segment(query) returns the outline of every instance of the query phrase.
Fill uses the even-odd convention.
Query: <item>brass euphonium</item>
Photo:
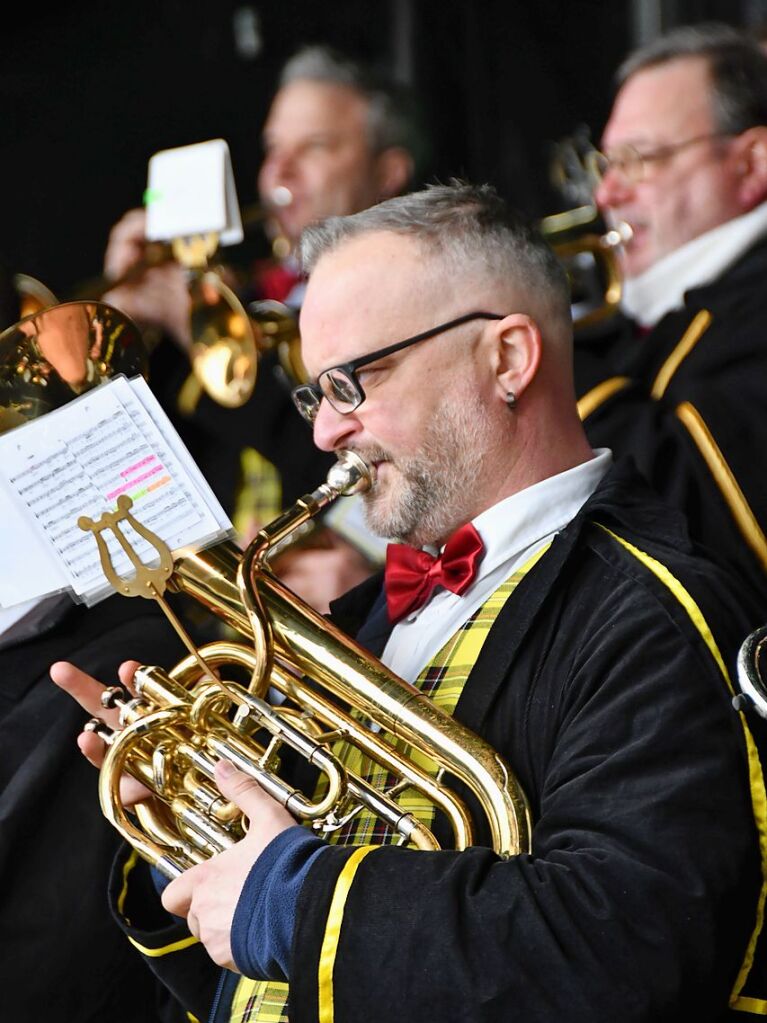
[[[72,302],[51,307],[30,315],[0,333],[0,434],[56,409],[95,386],[119,374],[127,375],[146,374],[147,358],[141,334],[136,325],[114,307],[98,302]]]
[[[13,279],[13,284],[19,299],[19,310],[21,318],[40,312],[44,309],[57,304],[57,299],[50,290],[40,281],[36,278],[24,273],[15,273]]]
[[[241,634],[246,642],[222,641],[209,644],[168,671],[147,667],[137,671],[135,700],[119,690],[107,690],[105,706],[120,708],[120,727],[113,732],[97,720],[90,724],[109,744],[101,772],[100,797],[105,815],[144,858],[170,877],[234,843],[243,834],[240,810],[224,801],[212,782],[215,761],[225,757],[251,776],[301,820],[321,833],[334,831],[364,807],[372,811],[396,833],[398,840],[426,850],[440,847],[432,831],[398,804],[396,797],[406,789],[417,790],[449,820],[456,849],[473,843],[475,831],[467,804],[448,786],[445,775],[452,775],[469,788],[487,820],[493,848],[503,857],[529,850],[531,824],[527,802],[509,767],[489,745],[430,701],[426,695],[388,670],[383,664],[296,597],[268,570],[269,553],[338,495],[363,491],[371,484],[371,470],[355,454],[345,451],[322,485],[260,531],[244,554],[229,543],[176,558],[171,586],[196,598]],[[321,796],[307,796],[277,774],[278,750],[284,744],[297,750],[325,776],[327,783]],[[339,760],[333,749],[339,738],[351,743],[398,779],[389,792],[378,791]],[[142,781],[156,797],[137,806],[135,820],[120,800],[120,779],[124,771]],[[229,664],[245,670],[251,678],[249,686],[217,679],[216,672]],[[423,767],[424,758],[438,767],[436,774]]]

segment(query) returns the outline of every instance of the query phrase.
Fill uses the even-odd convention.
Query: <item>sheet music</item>
[[[135,502],[131,513],[172,549],[201,548],[230,534],[231,524],[142,377],[131,381],[118,377],[52,413],[0,436],[0,509],[9,525],[0,539],[0,605],[7,606],[68,588],[76,599],[91,603],[109,594],[93,535],[77,526],[80,515],[95,519],[115,508],[118,497],[125,493]],[[134,574],[129,561],[111,531],[103,532],[116,571],[122,576]],[[126,524],[123,531],[144,563],[156,561],[155,549]]]

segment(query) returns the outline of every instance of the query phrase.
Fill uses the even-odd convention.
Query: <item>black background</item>
[[[11,268],[35,275],[65,299],[84,278],[97,274],[110,225],[126,210],[141,203],[148,158],[157,150],[223,136],[229,142],[241,206],[255,200],[255,177],[260,158],[259,134],[280,66],[302,43],[324,42],[378,65],[416,88],[434,136],[426,181],[457,175],[491,181],[520,208],[537,217],[561,207],[546,175],[551,143],[586,123],[597,140],[611,104],[611,73],[644,33],[684,22],[716,18],[747,26],[755,25],[767,7],[756,0],[675,3],[668,0],[472,0],[331,0],[263,0],[249,4],[232,0],[158,0],[138,3],[82,0],[60,4],[51,12],[32,2],[4,14],[0,159],[2,169],[0,253]],[[243,52],[237,17],[257,24],[257,52]]]

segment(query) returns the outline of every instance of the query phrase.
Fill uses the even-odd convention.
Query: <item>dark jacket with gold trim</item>
[[[585,416],[586,431],[593,446],[610,446],[617,455],[630,454],[659,493],[687,514],[691,535],[751,582],[761,599],[763,614],[767,610],[767,482],[764,464],[767,432],[767,241],[755,246],[715,282],[686,292],[684,308],[666,315],[649,334],[638,338],[623,330],[623,337],[600,342],[605,352],[600,373],[594,369],[599,343],[576,346],[576,372],[582,409],[591,409]],[[681,356],[694,336],[687,331],[704,309],[712,318],[675,369],[671,360]]]
[[[307,1023],[332,1003],[335,1020],[400,1021],[584,1021],[620,1019],[632,1023],[677,1020],[684,1010],[698,1020],[722,1020],[755,926],[761,874],[742,718],[732,710],[728,686],[691,614],[687,591],[713,629],[727,665],[752,623],[739,613],[726,575],[695,556],[678,518],[650,495],[626,466],[614,468],[582,511],[514,591],[492,628],[457,706],[456,715],[505,755],[530,799],[534,824],[532,852],[503,862],[487,848],[429,853],[384,846],[363,858],[342,907],[339,942],[330,941],[332,983],[319,990],[319,965],[338,879],[354,849],[334,847],[317,857],[301,891],[291,970],[291,1020]],[[154,969],[166,970],[177,992],[200,981],[200,946],[150,960]],[[334,606],[334,616],[347,631],[356,632],[377,591],[371,580]],[[655,559],[654,568],[608,533],[607,528]],[[759,765],[751,763],[756,795],[765,798]],[[133,919],[133,936],[143,943],[154,939]],[[180,935],[168,927],[161,936],[167,947]]]

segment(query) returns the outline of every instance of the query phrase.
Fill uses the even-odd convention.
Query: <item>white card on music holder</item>
[[[206,142],[160,151],[149,159],[147,191],[145,197],[147,209],[146,236],[149,241],[168,241],[217,231],[221,245],[237,244],[244,238],[228,144],[222,139],[213,139]]]

